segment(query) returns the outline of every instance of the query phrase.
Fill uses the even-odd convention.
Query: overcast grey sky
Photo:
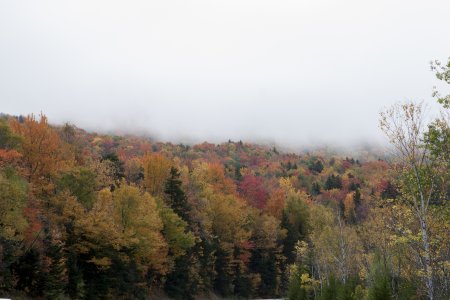
[[[433,59],[446,60],[450,53],[450,0],[339,0],[216,0],[68,1],[36,1],[2,0],[0,4],[0,111],[12,114],[25,114],[43,111],[54,123],[69,121],[81,127],[93,130],[122,129],[148,131],[163,140],[186,138],[218,142],[230,139],[268,140],[291,145],[301,145],[312,141],[348,143],[358,140],[374,141],[382,138],[377,126],[378,113],[384,107],[403,100],[428,100],[436,81],[429,69],[429,61]]]

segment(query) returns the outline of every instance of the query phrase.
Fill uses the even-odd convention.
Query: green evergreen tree
[[[277,258],[274,249],[253,249],[250,264],[250,269],[252,273],[256,273],[260,274],[261,281],[258,288],[258,296],[268,298],[275,296],[277,291],[278,281],[277,276],[279,272],[277,264]]]
[[[6,239],[0,236],[0,294],[7,295],[13,291],[14,287],[14,279],[11,268],[16,258],[15,255],[16,251],[18,251],[20,246],[20,242]]]
[[[288,171],[292,169],[292,164],[289,160],[286,166],[286,168]]]
[[[235,273],[236,274],[234,282],[233,281],[234,287],[234,294],[245,299],[247,299],[250,297],[252,290],[251,282],[249,276],[248,277],[248,272],[243,265],[243,263],[237,263]],[[240,254],[238,253],[235,255],[237,256]]]
[[[34,248],[32,248],[27,251],[17,260],[13,266],[13,272],[17,280],[16,284],[15,289],[26,292],[26,294],[34,298],[42,297],[42,292],[43,288],[42,283],[42,277],[41,270],[42,270],[40,253]]]
[[[325,188],[326,190],[337,189],[341,189],[342,187],[342,180],[340,176],[332,174],[332,175],[328,177],[325,183]]]
[[[66,260],[67,278],[66,292],[71,299],[80,299],[84,298],[85,292],[85,285],[82,272],[79,263],[78,255],[75,246],[77,239],[75,235],[73,225],[72,223],[68,223],[66,226],[67,239],[66,240]]]
[[[315,196],[321,194],[321,188],[319,184],[320,183],[315,182],[312,184],[311,191],[311,195]]]
[[[170,173],[170,177],[167,179],[165,187],[165,193],[167,194],[168,198],[169,205],[174,211],[177,214],[184,220],[189,223],[189,215],[190,207],[187,201],[187,197],[181,187],[182,183],[180,179],[180,174],[177,168],[171,167]]]
[[[195,299],[195,297],[201,289],[201,279],[198,273],[200,268],[198,255],[201,250],[200,244],[198,242],[184,255],[176,259],[174,269],[167,275],[164,288],[167,295],[173,299],[187,299],[185,300]]]
[[[68,281],[66,287],[66,292],[71,299],[80,299],[84,298],[85,290],[84,288],[85,286],[82,273],[78,264],[77,254],[73,250],[67,254],[67,259],[66,264],[68,275]]]
[[[235,168],[235,177],[236,181],[241,181],[243,177],[240,171],[242,167],[240,163],[236,163]]]
[[[357,287],[358,287],[357,282],[359,281],[358,278],[350,278],[345,282],[340,281],[332,274],[328,279],[328,281],[322,289],[320,295],[316,298],[319,300],[361,300],[361,294],[360,287],[358,290]],[[390,298],[385,298],[387,300]]]
[[[316,173],[321,173],[323,171],[324,167],[323,163],[319,160],[313,160],[308,163],[308,169]]]
[[[49,244],[47,252],[47,256],[50,262],[49,268],[48,272],[44,276],[44,296],[50,299],[60,299],[63,295],[66,284],[64,281],[64,259],[62,251],[62,244],[51,243],[51,239],[45,239]]]
[[[370,278],[371,283],[369,287],[368,296],[368,300],[382,300],[391,298],[391,290],[390,286],[391,276],[389,270],[384,263],[381,258],[379,254],[377,254],[372,264]]]
[[[355,193],[353,197],[354,202],[356,207],[359,207],[361,204],[361,193],[359,188],[358,187],[355,191]]]
[[[198,282],[196,277],[191,275],[191,262],[196,259],[194,251],[197,247],[193,247],[185,254],[175,259],[175,265],[172,271],[167,275],[164,289],[169,296],[174,299],[194,299],[197,289]],[[168,197],[168,204],[176,214],[189,224],[190,220],[189,211],[190,213],[190,206],[187,201],[187,198],[182,188],[182,182],[180,179],[180,174],[177,168],[171,166],[170,176],[167,180],[165,186],[165,192]]]

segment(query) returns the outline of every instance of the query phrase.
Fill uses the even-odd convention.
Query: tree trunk
[[[421,216],[420,220],[420,224],[422,235],[422,240],[423,246],[425,253],[424,258],[424,262],[425,280],[426,285],[427,289],[427,293],[430,300],[434,300],[434,294],[433,275],[431,263],[431,259],[429,242],[428,238],[427,225],[425,220]]]

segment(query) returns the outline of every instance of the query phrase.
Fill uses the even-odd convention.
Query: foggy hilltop
[[[7,1],[0,1],[0,299],[135,299],[214,300],[229,299],[350,300],[450,300],[450,172],[450,0],[339,0],[173,0]]]

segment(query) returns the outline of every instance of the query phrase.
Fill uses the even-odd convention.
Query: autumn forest
[[[369,151],[349,156],[320,149],[291,153],[275,147],[231,140],[220,144],[203,143],[194,145],[163,143],[141,136],[104,134],[86,131],[72,124],[54,125],[44,114],[21,116],[2,115],[0,122],[0,297],[23,299],[211,299],[232,298],[349,299],[448,299],[450,291],[449,152],[449,97],[436,94],[432,102],[442,110],[434,120],[426,121],[423,116],[423,103],[398,103],[380,114],[380,127],[391,147],[383,153]],[[450,83],[450,61],[446,65],[437,62],[432,65],[438,80]]]

